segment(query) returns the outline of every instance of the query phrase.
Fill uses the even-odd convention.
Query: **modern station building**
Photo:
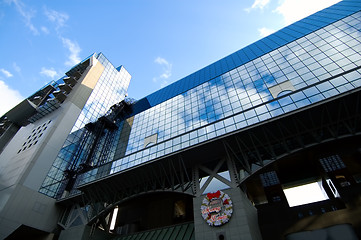
[[[116,68],[101,54],[93,54],[67,72],[64,77],[47,85],[12,109],[0,118],[0,239],[110,239],[114,240],[137,239],[265,239],[361,239],[361,2],[357,0],[344,0],[278,31],[170,85],[139,100],[127,98],[127,90],[131,76],[123,66]]]

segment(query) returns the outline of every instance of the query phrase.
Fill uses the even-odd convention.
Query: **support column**
[[[198,196],[193,199],[194,212],[195,240],[201,240],[205,239],[210,240],[222,240],[220,239],[229,240],[260,240],[262,239],[260,231],[258,226],[257,211],[255,207],[251,203],[242,191],[238,188],[230,188],[232,189],[221,190],[225,193],[228,194],[232,201],[233,205],[233,212],[229,222],[221,226],[215,227],[209,226],[202,216],[200,211],[201,205],[205,195]]]
[[[193,165],[192,172],[192,187],[194,196],[200,197],[199,196],[201,195],[200,191],[199,176],[199,172],[198,165],[194,166]]]

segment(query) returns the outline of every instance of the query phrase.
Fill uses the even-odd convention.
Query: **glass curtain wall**
[[[59,197],[58,195],[62,193],[68,180],[65,175],[64,172],[70,168],[76,168],[81,162],[81,158],[84,156],[77,156],[77,154],[81,154],[86,155],[83,153],[90,150],[90,140],[87,142],[82,141],[86,132],[86,124],[95,122],[108,111],[111,106],[121,101],[125,98],[129,84],[131,76],[123,66],[116,69],[104,55],[101,53],[95,56],[100,63],[104,66],[104,70],[98,81],[87,102],[81,112],[63,146],[53,164],[39,191],[51,197]],[[99,140],[99,146],[104,143],[104,139]],[[108,154],[114,154],[114,146]],[[76,157],[79,158],[77,162],[74,161]]]
[[[321,101],[357,88],[361,86],[361,60],[360,56],[361,48],[361,13],[358,12],[324,27],[259,57],[159,104],[135,115],[127,147],[126,156],[111,162],[111,173],[115,173],[148,161],[244,128]],[[109,172],[101,173],[99,169],[95,169],[84,174],[82,184],[109,174]],[[157,136],[156,140],[145,146],[144,140],[152,136]]]

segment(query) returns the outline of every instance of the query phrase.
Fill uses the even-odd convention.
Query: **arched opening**
[[[353,136],[345,138],[318,144],[287,155],[260,170],[242,183],[242,188],[258,210],[258,221],[264,239],[278,239],[289,234],[320,229],[325,229],[331,226],[352,223],[356,229],[360,226],[359,216],[355,213],[361,211],[360,194],[361,159],[360,136]],[[289,189],[296,193],[288,193]]]

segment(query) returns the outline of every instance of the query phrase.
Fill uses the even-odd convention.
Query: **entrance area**
[[[361,233],[361,223],[359,215],[361,211],[361,160],[360,135],[345,138],[318,144],[286,156],[265,167],[242,183],[242,188],[246,193],[248,197],[258,210],[258,220],[263,239],[317,239],[311,237],[311,233],[319,238],[320,234],[333,236],[334,227],[346,229],[342,232],[357,235],[360,239]]]

